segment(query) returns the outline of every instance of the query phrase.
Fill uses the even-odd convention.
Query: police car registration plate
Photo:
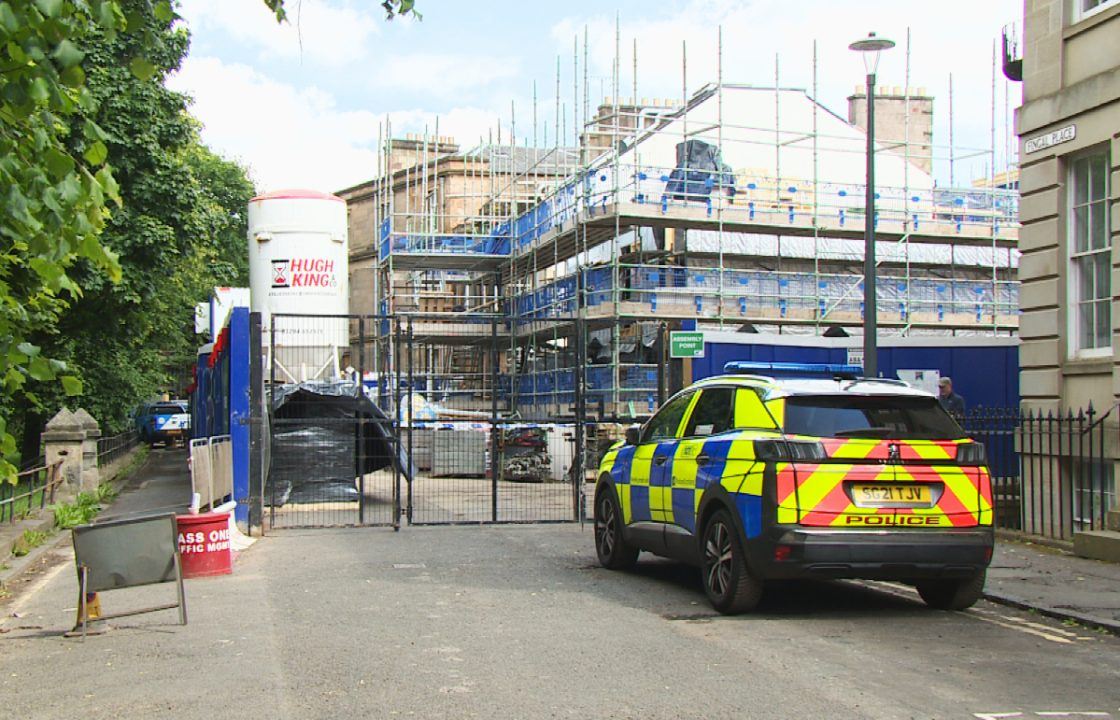
[[[932,496],[928,485],[912,484],[897,484],[883,485],[857,484],[852,487],[852,497],[854,504],[858,507],[866,507],[870,508],[883,507],[905,508],[910,507],[930,507],[932,503]]]

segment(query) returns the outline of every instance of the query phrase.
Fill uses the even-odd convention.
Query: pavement
[[[97,518],[102,521],[131,514],[162,511],[183,512],[189,503],[190,485],[183,453],[165,449],[150,451],[142,466],[120,479],[117,489],[120,493],[112,505],[101,512]],[[50,532],[54,529],[53,513],[44,510],[36,516],[17,523],[0,525],[0,587],[18,585],[26,570],[33,567],[59,545],[69,543],[71,538],[68,532],[59,533],[23,557],[10,555],[11,544],[26,530]],[[119,470],[129,463],[125,461],[114,465],[113,471]]]
[[[222,708],[252,707],[278,718],[402,717],[883,718],[918,717],[1120,717],[1120,639],[1084,626],[1116,630],[1120,601],[1119,568],[1025,543],[999,542],[986,589],[991,601],[961,613],[931,611],[906,587],[885,583],[779,583],[769,590],[758,612],[730,619],[711,612],[693,569],[646,556],[630,574],[605,571],[595,561],[590,528],[567,525],[374,528],[278,531],[240,556],[233,575],[187,581],[188,627],[177,626],[174,611],[120,619],[107,635],[74,641],[60,636],[73,625],[76,589],[72,553],[64,542],[48,551],[13,598],[0,603],[0,694],[11,717],[149,717],[210,718]],[[174,506],[185,499],[183,454],[158,451],[106,516]],[[104,612],[167,602],[175,590],[164,584],[101,594]]]
[[[985,588],[985,597],[995,602],[1036,612],[1059,619],[1073,621],[1120,635],[1120,565],[1078,557],[1059,549],[1025,542],[997,541]]]

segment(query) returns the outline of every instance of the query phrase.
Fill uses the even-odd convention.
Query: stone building
[[[900,154],[909,154],[908,162],[928,173],[932,173],[933,115],[933,97],[928,95],[924,88],[917,88],[916,92],[908,93],[896,86],[876,88],[875,118],[876,124],[875,134],[884,149]],[[867,96],[864,87],[857,87],[855,92],[848,98],[848,122],[863,130],[867,129]]]
[[[1116,233],[1120,228],[1116,191],[1120,148],[1120,0],[1026,0],[1022,67],[1023,103],[1016,116],[1021,163],[1020,249],[1022,394],[1025,405],[1050,411],[1093,406],[1103,411],[1120,399],[1120,375],[1115,342],[1117,319]]]
[[[1120,212],[1116,189],[1120,175],[1120,0],[1025,0],[1021,60],[1005,36],[1004,73],[1012,80],[1022,80],[1023,104],[1016,114],[1020,164],[1021,393],[1027,411],[1064,414],[1093,408],[1092,425],[1104,425],[1098,436],[1079,431],[1045,438],[1049,443],[1023,448],[1024,497],[1029,487],[1066,500],[1071,509],[1061,511],[1061,528],[1073,525],[1075,548],[1089,541],[1104,542],[1098,532],[1104,511],[1116,507],[1117,420],[1120,379],[1116,339],[1120,310],[1117,306],[1117,246]],[[1120,535],[1110,539],[1116,556],[1120,556]],[[1107,525],[1120,525],[1120,515],[1109,513]],[[1085,452],[1086,437],[1099,437],[1089,452]],[[1036,504],[1027,497],[1028,521]]]
[[[480,236],[488,236],[491,225],[523,212],[537,202],[542,187],[550,188],[575,168],[575,151],[484,145],[463,151],[452,138],[409,136],[390,140],[384,160],[386,166],[376,179],[337,192],[347,202],[350,270],[350,310],[357,314],[405,312],[448,312],[480,309],[493,301],[494,275],[445,264],[437,268],[428,263],[411,266],[383,262],[392,254],[386,245],[390,232],[409,246],[391,249],[453,254]],[[390,299],[384,307],[378,307],[378,298]],[[384,227],[376,227],[380,218]]]

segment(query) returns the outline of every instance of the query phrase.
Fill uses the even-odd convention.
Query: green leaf
[[[55,180],[60,180],[73,172],[76,166],[74,160],[66,153],[55,148],[51,148],[43,155],[49,172]]]
[[[60,377],[64,392],[71,397],[81,395],[83,391],[83,384],[77,377],[70,375],[65,375]]]
[[[45,285],[53,289],[58,290],[62,289],[63,285],[62,283],[65,271],[59,264],[43,257],[33,257],[29,262],[30,267],[43,281]]]
[[[146,81],[152,78],[156,72],[155,66],[150,62],[143,58],[138,57],[131,60],[129,66],[132,73],[138,80]]]
[[[0,26],[12,33],[16,32],[20,27],[20,23],[9,4],[5,2],[0,4]]]
[[[109,140],[109,135],[96,123],[88,119],[83,123],[83,136],[89,140],[95,140],[105,142]]]
[[[38,103],[46,103],[50,96],[50,87],[46,78],[40,76],[35,78],[32,82],[28,90],[28,94],[31,99]]]
[[[17,368],[10,367],[5,374],[4,382],[4,386],[11,390],[17,390],[23,387],[26,381],[22,373],[19,372]]]
[[[5,48],[12,62],[18,65],[26,64],[29,60],[26,54],[15,42],[9,42]],[[7,5],[0,5],[0,18],[3,18],[5,9],[7,9]],[[4,24],[2,19],[0,19],[0,25]]]
[[[121,200],[119,192],[119,187],[112,173],[108,167],[103,167],[96,173],[95,178],[100,186],[105,196],[119,205],[121,204]]]
[[[40,348],[28,342],[22,342],[17,345],[17,350],[27,357],[32,358],[38,356],[40,352]]]
[[[117,9],[114,2],[101,2],[98,8],[97,14],[98,22],[104,30],[114,30],[117,26]]]
[[[34,379],[38,381],[46,381],[54,379],[55,373],[47,359],[40,357],[33,357],[30,362],[27,369],[29,375]]]
[[[156,3],[153,8],[153,15],[159,20],[163,22],[171,22],[175,17],[169,2],[163,0],[163,1]]]
[[[85,150],[83,156],[90,165],[99,166],[104,163],[108,156],[108,150],[103,142],[96,141]]]
[[[287,21],[287,15],[283,0],[264,0],[266,6],[274,12],[277,22],[280,23]]]
[[[63,5],[63,0],[35,0],[35,4],[43,15],[49,18],[53,18],[57,17]]]
[[[60,74],[60,78],[65,85],[71,88],[76,88],[80,87],[85,83],[86,77],[85,73],[81,66],[77,65],[66,69]]]
[[[68,39],[64,39],[58,43],[51,57],[64,69],[70,68],[81,63],[84,58],[84,53]]]

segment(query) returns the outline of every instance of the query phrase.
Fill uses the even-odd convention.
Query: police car
[[[644,426],[628,428],[625,441],[614,444],[601,461],[595,495],[595,543],[601,565],[615,570],[631,567],[642,550],[700,566],[705,593],[717,611],[730,614],[751,610],[760,599],[765,580],[792,578],[852,578],[897,580],[913,584],[928,606],[964,610],[980,598],[993,548],[992,487],[983,445],[970,441],[932,395],[897,381],[863,378],[858,366],[728,362],[724,375],[701,380],[672,397]]]

